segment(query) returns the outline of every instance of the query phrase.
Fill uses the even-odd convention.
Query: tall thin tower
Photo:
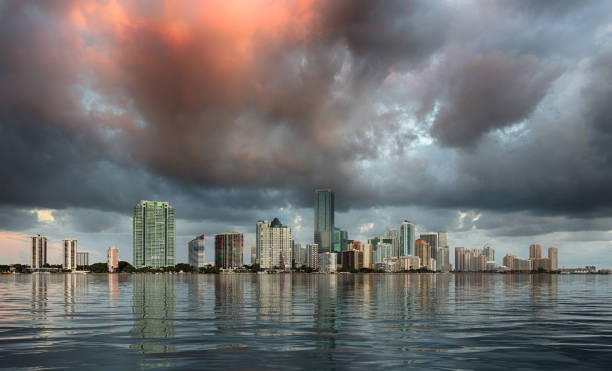
[[[147,267],[157,268],[175,265],[175,222],[174,209],[170,206],[168,202],[148,201],[142,200],[134,207],[133,228],[133,243],[134,265],[136,268]]]
[[[316,189],[314,193],[314,243],[319,245],[319,252],[333,252],[333,244],[334,220],[335,196],[332,189]]]

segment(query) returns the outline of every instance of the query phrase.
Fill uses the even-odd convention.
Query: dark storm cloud
[[[68,2],[5,2],[0,4],[0,170],[0,203],[16,208],[93,209],[129,214],[138,199],[160,199],[172,202],[181,218],[196,220],[225,220],[245,223],[259,218],[257,210],[283,206],[312,207],[312,188],[331,185],[338,193],[338,209],[413,205],[510,210],[534,210],[549,213],[596,212],[598,216],[609,214],[612,201],[604,189],[612,178],[604,140],[610,133],[609,55],[593,47],[607,40],[605,2],[590,2],[578,10],[557,4],[485,2],[469,9],[447,3],[407,1],[247,3],[236,13],[216,2],[192,4]],[[569,105],[555,106],[557,97],[576,87],[563,77],[574,74],[585,59],[590,62],[579,99]],[[80,231],[112,230],[112,218],[75,213],[72,222]],[[588,138],[576,134],[575,113],[583,110]],[[550,35],[572,35],[568,42],[581,48],[567,48]],[[390,94],[388,85],[395,81],[403,87],[404,94]],[[603,149],[599,156],[584,139]],[[585,13],[599,16],[587,25]],[[524,136],[512,142],[512,135]]]

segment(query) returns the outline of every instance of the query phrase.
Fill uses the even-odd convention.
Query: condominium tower
[[[77,239],[62,239],[63,253],[63,263],[62,265],[63,269],[68,269],[72,270],[77,268],[77,263],[76,259],[77,251]]]
[[[113,272],[118,268],[118,249],[114,246],[112,246],[107,249],[107,267],[108,271],[112,273]]]
[[[428,269],[432,269],[431,262],[431,249],[430,245],[428,241],[421,239],[415,240],[415,256],[418,256],[421,260],[422,266],[426,266]]]
[[[243,264],[243,260],[244,238],[242,233],[234,232],[226,232],[215,235],[214,243],[215,249],[215,266],[224,269],[241,267]]]
[[[196,269],[200,268],[205,266],[204,258],[205,254],[205,235],[203,234],[198,236],[192,240],[188,243],[188,255],[189,265]]]
[[[276,267],[283,269],[291,267],[292,259],[292,234],[290,228],[282,225],[277,217],[270,223],[266,220],[257,222],[256,227],[256,239],[257,259],[261,268],[268,269]]]
[[[314,243],[319,245],[319,252],[332,252],[333,246],[334,221],[335,197],[334,192],[330,189],[316,189],[314,193]]]
[[[530,260],[534,259],[538,259],[542,258],[542,246],[539,244],[531,244],[529,250],[529,258]]]
[[[77,267],[80,266],[88,266],[89,264],[89,252],[78,252],[77,250]]]
[[[436,259],[437,259],[437,249],[439,245],[438,242],[438,233],[428,233],[426,234],[420,234],[420,239],[428,242],[429,243],[430,251],[431,258]]]
[[[553,271],[557,271],[558,269],[558,249],[555,247],[549,247],[548,250],[548,257],[550,260],[550,270]]]
[[[47,238],[43,236],[37,235],[32,237],[31,260],[31,268],[40,268],[44,267],[47,263]]]
[[[157,268],[175,265],[175,219],[174,210],[168,202],[148,201],[142,200],[134,207],[133,228],[133,250],[134,266],[137,268],[148,267]]]
[[[415,249],[414,250],[415,238],[415,227],[412,223],[406,220],[400,225],[400,256],[414,255]]]

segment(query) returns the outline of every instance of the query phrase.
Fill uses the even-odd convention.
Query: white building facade
[[[63,269],[71,269],[69,270],[77,269],[77,239],[62,239],[63,253],[63,263],[62,265]]]
[[[198,269],[205,266],[205,235],[203,234],[191,240],[188,244],[188,253],[189,265],[196,269]]]
[[[269,269],[273,268],[290,269],[292,261],[292,234],[290,228],[281,224],[276,217],[270,224],[267,220],[257,222],[256,227],[256,243],[257,259],[262,269]]]

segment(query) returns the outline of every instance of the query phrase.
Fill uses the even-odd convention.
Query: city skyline
[[[199,233],[207,233],[206,246],[212,246],[212,234],[229,229],[244,233],[246,248],[255,243],[254,221],[277,217],[291,227],[296,240],[306,244],[313,237],[312,189],[328,187],[336,192],[334,224],[361,242],[407,219],[416,223],[418,232],[447,231],[450,246],[482,247],[486,242],[503,252],[522,254],[523,245],[558,246],[561,266],[596,264],[612,267],[612,202],[607,189],[612,182],[610,114],[612,45],[609,28],[612,3],[603,0],[586,2],[476,1],[469,6],[454,1],[300,2],[251,1],[236,7],[221,3],[144,6],[136,2],[6,2],[0,5],[1,86],[0,139],[2,190],[0,197],[0,263],[28,262],[30,237],[39,233],[48,237],[49,261],[60,262],[62,238],[75,238],[93,261],[103,261],[107,244],[116,244],[125,261],[131,244],[131,206],[140,199],[167,200],[177,209],[176,260],[186,261],[184,245]]]

